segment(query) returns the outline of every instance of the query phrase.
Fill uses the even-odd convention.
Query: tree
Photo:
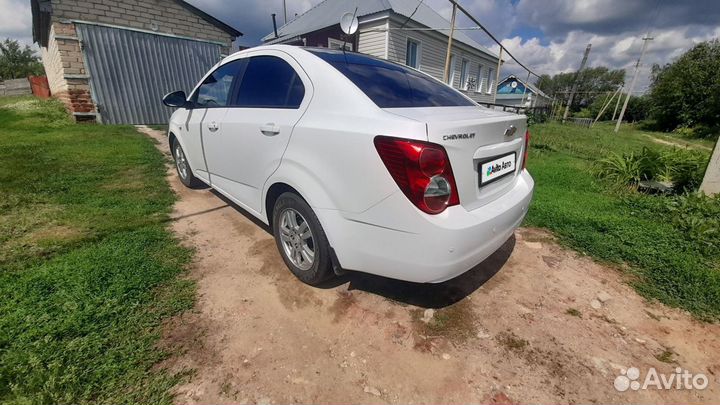
[[[32,75],[42,75],[44,71],[43,67],[35,53],[27,44],[23,49],[17,41],[8,38],[0,43],[0,80],[5,80],[9,79],[22,78]]]
[[[716,39],[698,44],[673,62],[662,66],[654,65],[653,72],[651,90],[649,94],[652,106],[651,112],[656,121],[659,128],[670,131],[680,127],[695,128],[695,132],[706,136],[717,132],[720,127],[720,73],[720,42]]]
[[[570,110],[577,113],[581,108],[591,106],[598,98],[603,99],[606,97],[606,93],[614,91],[624,82],[625,71],[621,69],[616,70],[612,70],[606,67],[594,67],[583,70],[581,74],[576,95]],[[575,71],[571,73],[560,73],[553,76],[543,75],[537,80],[537,85],[542,91],[551,96],[555,95],[560,100],[566,102],[569,98],[569,93],[577,75]]]

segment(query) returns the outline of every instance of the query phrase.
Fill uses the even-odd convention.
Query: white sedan
[[[207,184],[271,227],[281,255],[290,270],[302,281],[312,285],[349,269],[408,281],[437,283],[448,280],[474,267],[503,245],[522,221],[532,199],[534,181],[525,169],[529,137],[525,117],[482,108],[454,89],[417,70],[366,55],[325,49],[276,45],[250,49],[231,55],[214,67],[187,97],[182,91],[166,95],[164,104],[177,108],[170,120],[169,137],[180,180],[189,187]]]

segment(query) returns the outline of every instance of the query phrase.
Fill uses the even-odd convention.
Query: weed
[[[570,315],[575,317],[582,318],[582,312],[575,308],[569,308],[566,310],[566,314]]]
[[[496,337],[496,341],[503,347],[507,350],[518,352],[522,352],[528,347],[529,343],[527,340],[521,338],[516,335],[511,331],[500,332]]]
[[[675,363],[674,357],[675,353],[670,350],[666,348],[661,352],[660,353],[655,355],[655,358],[659,361],[666,363],[671,363],[669,364]]]

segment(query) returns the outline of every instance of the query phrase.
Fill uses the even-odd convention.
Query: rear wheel
[[[172,154],[175,161],[176,170],[181,181],[186,187],[195,188],[202,186],[203,183],[193,175],[189,162],[180,144],[176,139],[172,143],[171,148]]]
[[[332,274],[329,243],[323,230],[316,216],[308,204],[296,194],[287,192],[278,197],[273,212],[273,231],[278,249],[284,261],[293,274],[302,281],[310,285],[316,285],[327,279]]]

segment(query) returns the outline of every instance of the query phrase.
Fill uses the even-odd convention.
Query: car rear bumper
[[[415,208],[400,191],[395,193],[363,213],[349,214],[334,210],[320,209],[316,212],[335,251],[340,265],[344,268],[412,282],[437,283],[456,277],[479,264],[503,245],[522,221],[526,214],[533,195],[534,181],[527,171],[523,171],[516,179],[514,187],[497,199],[473,211],[467,211],[461,206],[455,206],[438,215],[427,215]]]

